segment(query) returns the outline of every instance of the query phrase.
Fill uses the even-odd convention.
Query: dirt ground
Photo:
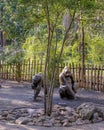
[[[2,87],[0,89],[0,110],[6,110],[18,108],[25,108],[23,107],[30,108],[34,108],[38,109],[39,108],[43,108],[43,89],[40,94],[36,102],[33,102],[33,91],[30,86],[30,83],[23,82],[19,83],[12,81],[6,81],[2,80],[0,84],[1,84]],[[53,100],[53,104],[57,104],[69,106],[74,108],[85,102],[90,102],[95,103],[101,106],[103,106],[104,104],[104,93],[102,92],[95,91],[82,89],[79,89],[77,95],[78,98],[75,100],[64,100],[60,99],[59,95],[58,94],[58,89],[55,89],[54,91]],[[19,126],[11,124],[5,124],[1,122],[0,123],[0,130],[15,130],[19,129],[20,130],[40,130],[43,128],[39,127],[31,127],[27,126],[23,127],[24,126]],[[88,129],[95,130],[95,126],[96,128],[96,130],[104,130],[104,122],[101,122],[101,123],[89,125],[79,126],[78,125],[77,130],[86,130]],[[76,128],[77,127],[73,127],[69,129],[71,130],[75,130]],[[48,130],[48,128],[46,129],[45,127],[45,130]],[[59,128],[54,128],[57,129]],[[49,129],[51,130],[51,128]],[[68,129],[67,127],[66,129]]]

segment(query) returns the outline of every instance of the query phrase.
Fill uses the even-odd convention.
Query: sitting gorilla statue
[[[66,65],[61,73],[60,73],[59,77],[59,81],[60,85],[59,92],[61,98],[74,99],[75,99],[75,95],[76,91],[74,84],[74,80],[72,75],[71,72],[70,72],[68,67]]]
[[[43,77],[41,72],[37,74],[35,74],[32,78],[32,82],[31,86],[33,90],[34,88],[34,99],[35,101],[38,96],[41,90],[41,87],[43,87]]]

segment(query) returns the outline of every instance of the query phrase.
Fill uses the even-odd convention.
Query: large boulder
[[[81,104],[81,105],[77,107],[77,111],[80,117],[81,118],[85,120],[87,119],[90,120],[92,119],[94,114],[96,110],[96,108],[94,104],[92,103],[85,103]]]

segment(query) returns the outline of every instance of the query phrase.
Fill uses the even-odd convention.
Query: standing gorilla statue
[[[43,76],[41,72],[37,74],[32,77],[32,82],[31,86],[33,90],[34,88],[34,99],[35,101],[38,96],[40,92],[42,87],[44,87],[43,84]]]
[[[75,95],[76,91],[74,84],[74,80],[72,75],[71,72],[70,72],[68,67],[66,65],[61,73],[60,73],[59,77],[59,81],[60,85],[59,92],[61,98],[74,99],[75,99]]]

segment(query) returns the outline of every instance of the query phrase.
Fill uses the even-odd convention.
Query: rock
[[[41,122],[45,121],[46,117],[44,116],[40,116],[37,120],[37,122],[40,122],[43,121]]]
[[[7,120],[7,118],[2,116],[1,114],[0,116],[0,121]]]
[[[29,121],[30,123],[31,119],[26,117],[25,117],[21,117],[19,118],[14,122],[17,124],[28,124]]]
[[[27,125],[33,126],[35,124],[32,122],[28,122]]]
[[[63,116],[65,117],[63,118],[68,119],[70,116],[68,114]]]
[[[100,118],[98,112],[96,112],[95,114],[94,112],[93,118],[91,122],[94,123],[96,123],[102,121],[102,120],[101,116]]]
[[[65,107],[65,108],[69,113],[73,111],[74,111],[74,109],[70,107]]]
[[[15,118],[17,119],[21,117],[21,114],[15,114]]]
[[[55,119],[54,116],[51,120],[50,118],[50,121],[53,125],[55,123]]]
[[[32,117],[35,111],[35,109],[29,109],[31,108],[27,109],[27,113],[28,112],[30,117]]]
[[[51,116],[54,117],[59,117],[60,113],[61,112],[56,111],[54,112],[52,112]]]
[[[88,120],[83,120],[83,124],[89,124],[91,122]]]
[[[66,111],[65,107],[61,107],[60,106],[59,111]]]
[[[100,117],[99,116],[97,112],[93,114],[93,119],[96,120]]]
[[[0,121],[2,119],[2,115],[0,115]]]
[[[61,110],[60,113],[60,114],[64,116],[65,115],[67,114],[66,111]]]
[[[43,123],[42,122],[38,122],[34,125],[39,126],[43,126]]]
[[[60,120],[56,120],[55,118],[55,124],[60,124],[61,121]]]
[[[4,111],[2,114],[3,117],[7,117],[8,115],[8,111]]]
[[[16,117],[14,115],[10,114],[8,114],[7,119],[8,121],[12,120],[16,120]]]
[[[23,113],[27,113],[27,110],[25,109],[20,109],[20,112]],[[34,110],[34,109],[33,108],[33,110]]]
[[[37,123],[38,121],[37,117],[36,119],[35,117],[33,120],[33,123]]]
[[[104,107],[97,107],[96,110],[98,113],[99,117],[101,117],[104,121]]]
[[[76,121],[77,126],[78,125],[82,125],[83,123],[82,119],[80,118],[79,117]]]
[[[69,122],[75,122],[76,120],[77,119],[73,116],[70,116],[68,119]]]
[[[79,114],[74,111],[73,110],[72,115],[77,118],[79,117]]]
[[[57,127],[61,127],[63,125],[60,123],[55,123],[54,126]]]
[[[94,104],[90,103],[84,103],[80,105],[77,109],[77,111],[79,115],[82,119],[86,119],[91,120],[91,118],[92,118],[95,111],[96,111],[96,106],[95,108]]]
[[[61,121],[63,123],[68,122],[68,119],[65,119]]]
[[[69,125],[69,123],[70,122],[66,121],[63,123],[63,127],[65,127]]]
[[[61,107],[62,106],[55,104],[57,105],[54,105],[53,109],[57,109]]]
[[[55,105],[52,111],[52,112],[51,116],[48,116],[44,115],[44,112],[42,108],[38,109],[30,109],[32,108],[26,109],[28,108],[22,109],[16,109],[10,110],[0,111],[0,121],[4,121],[4,122],[8,121],[14,123],[28,125],[32,125],[41,126],[50,127],[54,126],[59,127],[67,127],[73,125],[79,125],[91,123],[95,123],[103,120],[104,118],[104,107],[100,107],[95,104],[89,103],[83,103],[78,107],[74,109],[70,107],[65,107],[57,105]]]
[[[54,125],[50,122],[45,122],[44,121],[43,126],[48,127],[52,127]]]
[[[62,122],[62,121],[66,119],[64,116],[60,116],[56,118],[58,119],[58,120]]]

